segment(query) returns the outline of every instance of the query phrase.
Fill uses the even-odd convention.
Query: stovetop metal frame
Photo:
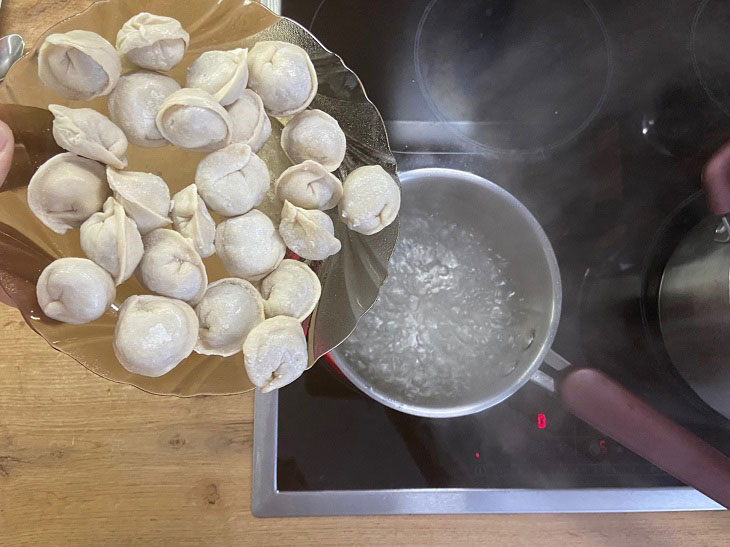
[[[278,491],[276,477],[278,414],[278,392],[263,394],[257,392],[255,396],[253,462],[252,513],[258,517],[338,515],[527,513],[580,513],[603,512],[722,510],[720,505],[690,487],[559,489],[480,489],[448,488],[378,490]]]

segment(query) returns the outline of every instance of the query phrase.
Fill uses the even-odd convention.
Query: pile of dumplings
[[[304,261],[285,258],[287,249],[305,261],[321,261],[341,251],[329,210],[337,208],[339,218],[349,229],[370,236],[394,221],[401,204],[397,182],[380,166],[364,166],[351,171],[343,183],[334,174],[345,158],[346,138],[336,119],[321,110],[307,109],[317,93],[317,76],[308,54],[295,44],[273,41],[257,42],[250,50],[206,51],[189,66],[184,87],[164,73],[182,61],[191,37],[176,19],[142,12],[128,20],[118,32],[115,47],[97,33],[81,30],[47,36],[38,54],[38,74],[42,82],[58,94],[75,102],[108,95],[109,118],[93,109],[51,105],[54,139],[66,152],[53,156],[36,171],[27,188],[27,201],[36,218],[59,235],[79,227],[81,247],[86,257],[60,257],[45,268],[37,281],[37,300],[47,317],[76,325],[99,319],[114,302],[117,287],[134,275],[151,294],[129,296],[119,308],[112,349],[123,367],[134,374],[156,377],[167,374],[194,351],[206,355],[230,356],[242,352],[244,367],[252,383],[265,392],[280,388],[300,376],[307,366],[307,345],[301,323],[312,313],[321,295],[320,280]],[[126,170],[128,144],[143,147],[173,146],[206,154],[188,179],[194,182],[172,196],[166,182],[156,174]],[[272,182],[267,165],[257,154],[272,134],[271,116],[285,119],[280,146],[293,164]],[[203,258],[217,254],[230,277],[209,283]],[[283,204],[278,225],[259,209],[271,188]],[[122,65],[136,67],[122,75]]]

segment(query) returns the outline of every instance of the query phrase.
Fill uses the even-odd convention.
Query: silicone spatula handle
[[[702,176],[702,185],[707,194],[707,199],[708,207],[712,213],[721,216],[730,214],[730,141],[719,149],[711,158],[705,166]]]
[[[594,369],[577,369],[570,372],[560,383],[558,389],[564,403],[572,413],[603,433],[683,482],[693,487],[725,507],[730,507],[730,459],[726,456],[684,428],[664,416],[604,374]]]

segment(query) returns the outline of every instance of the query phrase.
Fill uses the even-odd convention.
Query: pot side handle
[[[724,145],[710,158],[703,171],[701,181],[704,188],[707,194],[707,203],[710,210],[714,215],[722,216],[730,214],[730,141]]]
[[[726,508],[730,508],[730,459],[719,451],[690,432],[661,414],[604,374],[596,370],[584,368],[571,371],[559,384],[558,390],[564,403],[576,416],[686,484],[693,487]]]

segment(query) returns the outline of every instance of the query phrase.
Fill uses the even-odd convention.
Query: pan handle
[[[724,507],[730,508],[730,459],[689,431],[664,416],[604,374],[596,370],[584,368],[570,371],[558,384],[558,391],[564,403],[573,414],[686,484],[695,488]]]
[[[570,362],[550,348],[544,359],[543,363],[558,373],[571,366]],[[539,385],[552,393],[555,393],[557,389],[555,378],[550,374],[539,369],[534,372],[530,379],[530,381]]]

